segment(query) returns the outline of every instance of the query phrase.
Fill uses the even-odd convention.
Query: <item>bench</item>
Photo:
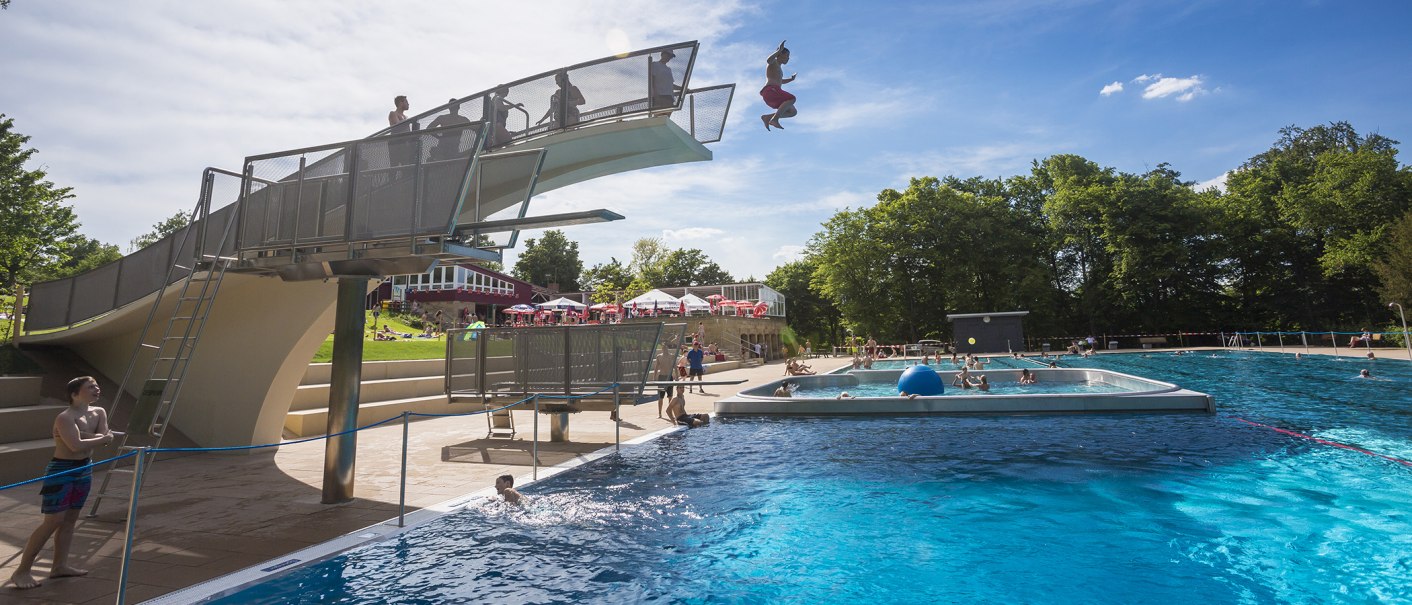
[[[1164,348],[1167,344],[1167,337],[1153,336],[1151,337],[1140,337],[1139,342],[1143,349],[1153,349],[1155,344]]]

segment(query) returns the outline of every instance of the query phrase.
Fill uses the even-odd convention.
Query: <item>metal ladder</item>
[[[147,342],[168,288],[164,286],[159,289],[128,366],[113,400],[114,406],[132,377],[139,359],[145,354],[151,355],[146,374],[127,426],[127,431],[120,439],[117,450],[120,455],[145,447],[158,449],[176,406],[184,379],[227,268],[237,259],[219,255],[233,234],[234,218],[227,222],[218,242],[212,248],[207,245],[213,172],[208,168],[203,175],[202,194],[179,244],[175,248],[163,284],[170,284],[182,280],[178,297],[159,339],[154,343]],[[133,467],[108,467],[87,517],[96,517],[109,489],[114,473],[133,475]],[[187,240],[195,237],[190,258],[181,258],[179,252],[186,249]],[[153,462],[150,458],[144,461],[144,466]],[[129,493],[126,489],[116,493]]]

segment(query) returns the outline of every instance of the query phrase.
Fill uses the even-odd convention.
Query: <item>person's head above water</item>
[[[1370,371],[1367,369],[1361,369],[1360,372],[1359,376],[1363,378],[1367,378],[1371,377]]]

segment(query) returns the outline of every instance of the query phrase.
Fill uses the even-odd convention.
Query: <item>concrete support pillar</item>
[[[338,283],[330,388],[327,434],[331,435],[356,428],[358,424],[358,403],[360,390],[366,296],[368,292],[368,280],[364,278],[339,278]],[[326,440],[322,502],[329,505],[353,500],[357,437],[356,432]]]

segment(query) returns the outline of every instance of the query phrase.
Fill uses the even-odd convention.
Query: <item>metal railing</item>
[[[143,298],[186,277],[188,271],[179,269],[168,275],[168,270],[177,258],[194,258],[201,254],[228,256],[234,253],[234,243],[217,247],[228,223],[235,218],[241,174],[214,168],[207,168],[203,173],[201,191],[202,201],[228,200],[230,204],[210,214],[208,221],[196,221],[123,258],[88,272],[67,278],[34,284],[29,291],[29,308],[24,326],[26,333],[68,327],[102,315]],[[187,237],[195,229],[194,237]]]
[[[590,61],[534,75],[461,98],[408,118],[406,122],[377,131],[370,138],[431,128],[455,109],[460,116],[491,124],[488,149],[494,149],[510,143],[589,123],[682,109],[699,46],[697,40],[660,46]],[[667,71],[652,65],[659,62],[664,51],[675,55],[666,63]],[[670,73],[671,82],[659,82],[660,75]],[[670,95],[654,97],[654,85],[658,92],[670,91]]]
[[[641,394],[646,381],[650,379],[664,323],[556,326],[523,328],[452,329],[447,334],[446,394],[455,397],[523,396],[537,393],[569,396],[598,391],[610,384],[621,384],[625,393]]]

